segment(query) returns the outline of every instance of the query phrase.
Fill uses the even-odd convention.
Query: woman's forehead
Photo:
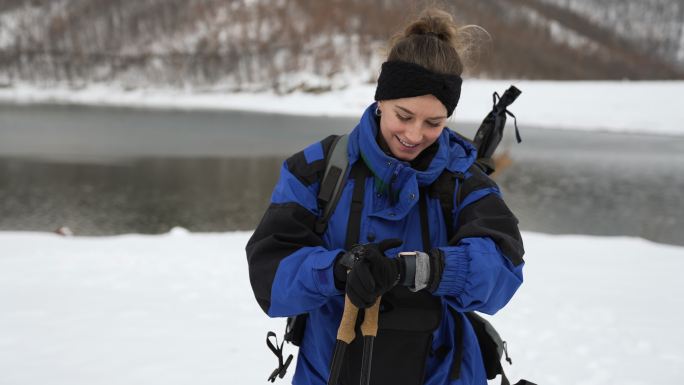
[[[431,119],[447,118],[447,113],[446,108],[437,98],[430,94],[431,95],[424,95],[413,97],[389,100],[385,101],[393,107],[407,113]]]

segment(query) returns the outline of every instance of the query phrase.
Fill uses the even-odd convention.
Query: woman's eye
[[[406,121],[410,120],[410,117],[408,117],[397,114],[397,118],[402,121]]]
[[[440,126],[440,123],[427,122],[430,127],[434,127],[435,128]]]

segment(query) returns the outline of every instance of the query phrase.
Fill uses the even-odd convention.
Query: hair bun
[[[464,70],[472,71],[482,62],[487,60],[492,46],[492,39],[488,32],[481,27],[474,25],[467,25],[462,27],[456,24],[451,14],[438,8],[427,8],[413,21],[406,26],[403,31],[395,35],[390,41],[387,57],[388,61],[398,60],[416,64],[438,73],[443,74],[461,75]]]
[[[453,45],[457,34],[456,26],[451,15],[444,11],[437,9],[427,9],[420,14],[419,18],[408,26],[404,33],[405,38],[414,35],[423,35],[434,36],[447,43]]]

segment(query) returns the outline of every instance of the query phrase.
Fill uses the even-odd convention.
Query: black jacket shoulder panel
[[[524,249],[521,235],[518,226],[518,220],[498,194],[489,193],[476,201],[460,208],[458,218],[456,218],[458,225],[456,232],[450,241],[452,245],[458,244],[461,239],[471,237],[489,237],[495,242],[502,252],[515,266],[523,262]],[[498,185],[477,165],[473,164],[469,169],[469,177],[465,179],[457,200],[459,206],[469,194],[482,189],[498,189]]]
[[[270,306],[271,288],[278,266],[282,260],[302,247],[323,245],[323,240],[312,231],[316,218],[311,212],[297,203],[292,202],[280,204],[271,203],[246,246],[250,280],[257,300],[262,309],[267,313]]]
[[[487,188],[498,188],[497,184],[478,166],[476,164],[472,164],[468,170],[470,176],[464,180],[463,189],[463,197],[472,192],[480,189]]]
[[[496,243],[506,257],[516,266],[523,262],[524,251],[522,238],[518,226],[518,220],[498,195],[494,194],[489,194],[463,208],[460,212],[458,220],[459,226],[450,244],[455,245],[463,238],[476,237],[489,237]]]

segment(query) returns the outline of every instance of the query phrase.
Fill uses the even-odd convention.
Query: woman
[[[286,159],[270,205],[247,246],[250,278],[257,301],[271,318],[308,313],[293,384],[326,384],[346,293],[353,304],[362,309],[370,307],[381,296],[380,328],[373,353],[371,384],[487,384],[485,368],[473,327],[464,312],[475,311],[492,314],[505,306],[522,282],[523,247],[515,216],[506,207],[497,186],[474,165],[476,150],[472,144],[445,126],[459,99],[463,64],[457,52],[458,32],[449,14],[431,9],[416,19],[394,43],[379,76],[375,99],[349,136],[348,153],[350,175],[325,230],[318,235],[315,225],[322,213],[317,198],[334,137],[327,138]],[[358,384],[361,356],[360,337],[347,349],[340,384]],[[447,216],[434,188],[445,174],[459,178],[452,186],[453,207]],[[360,209],[360,222],[349,231],[354,204]]]

